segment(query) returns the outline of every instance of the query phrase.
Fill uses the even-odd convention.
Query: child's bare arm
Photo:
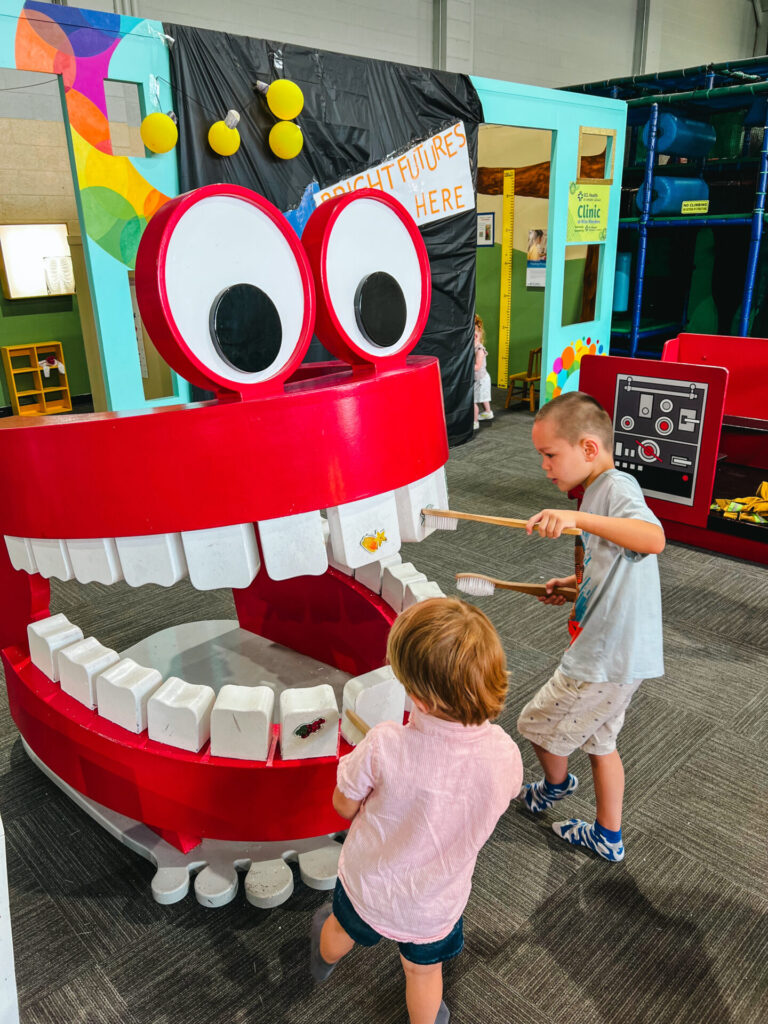
[[[332,799],[333,807],[340,816],[351,821],[359,811],[362,801],[352,799],[344,795],[337,786],[334,791]]]
[[[575,527],[605,539],[625,549],[644,554],[648,553],[659,554],[664,550],[665,544],[664,532],[660,526],[640,519],[608,517],[574,510],[545,509],[530,518],[525,529],[530,535],[535,528],[542,537],[554,538],[559,537],[564,529]]]

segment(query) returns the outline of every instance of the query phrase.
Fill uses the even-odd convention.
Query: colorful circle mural
[[[593,340],[589,337],[581,338],[565,347],[561,354],[554,360],[551,371],[547,376],[545,382],[545,399],[549,400],[561,394],[577,389],[578,375],[581,359],[584,355],[605,354],[605,346],[597,339]]]

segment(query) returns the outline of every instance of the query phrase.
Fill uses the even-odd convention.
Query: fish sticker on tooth
[[[303,739],[318,731],[325,723],[325,718],[320,717],[312,722],[298,726],[293,732],[293,734]]]
[[[371,553],[378,551],[387,540],[386,531],[382,529],[365,535],[360,542],[361,546],[367,551]]]

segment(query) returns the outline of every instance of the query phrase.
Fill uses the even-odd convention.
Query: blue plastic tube
[[[650,215],[655,216],[661,214],[681,214],[682,202],[696,200],[708,200],[709,196],[708,184],[701,178],[663,176],[657,175],[653,179],[651,196]],[[645,183],[640,189],[636,197],[637,208],[642,212],[645,199]]]
[[[706,156],[716,141],[716,132],[714,126],[706,122],[696,121],[671,112],[664,112],[659,115],[657,142],[657,153],[691,157],[698,156]],[[643,133],[643,143],[647,148],[649,136],[649,127],[647,123]]]

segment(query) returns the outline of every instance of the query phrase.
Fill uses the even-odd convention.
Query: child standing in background
[[[323,981],[356,943],[372,947],[383,937],[398,941],[406,982],[406,1001],[411,1024],[447,1024],[451,1014],[442,999],[442,964],[460,953],[463,947],[462,914],[468,899],[477,855],[522,784],[522,761],[516,744],[500,727],[488,721],[501,711],[508,685],[505,656],[495,628],[481,611],[455,598],[434,598],[414,605],[397,618],[388,637],[388,661],[414,703],[408,725],[388,721],[372,728],[353,752],[340,759],[333,803],[338,813],[352,822],[341,852],[334,900],[314,913],[311,935],[311,970],[316,981]]]
[[[614,468],[612,422],[599,403],[587,395],[575,391],[553,399],[539,410],[532,429],[533,444],[542,457],[542,469],[560,491],[566,493],[582,485],[585,493],[579,510],[546,509],[531,517],[526,527],[530,535],[535,528],[542,537],[559,537],[564,529],[574,527],[583,530],[583,568],[574,575],[548,580],[547,593],[559,585],[580,587],[569,625],[572,640],[553,676],[523,709],[518,720],[518,731],[530,740],[544,772],[544,779],[524,786],[523,799],[530,812],[540,813],[576,790],[579,781],[568,769],[568,756],[579,747],[590,757],[595,790],[596,816],[593,823],[574,818],[552,824],[553,830],[571,844],[587,847],[611,862],[624,859],[621,825],[625,772],[615,744],[628,706],[643,678],[663,676],[661,597],[656,554],[664,550],[665,538],[660,522],[647,506],[637,479]],[[565,598],[555,595],[538,599],[549,604],[562,604]]]
[[[485,334],[483,322],[480,316],[475,313],[474,322],[474,351],[475,355],[474,370],[474,422],[473,429],[479,429],[479,419],[488,420],[493,419],[494,415],[490,407],[491,391],[491,379],[487,369],[487,349],[485,345]],[[480,402],[484,407],[484,411],[480,414],[479,409]]]

